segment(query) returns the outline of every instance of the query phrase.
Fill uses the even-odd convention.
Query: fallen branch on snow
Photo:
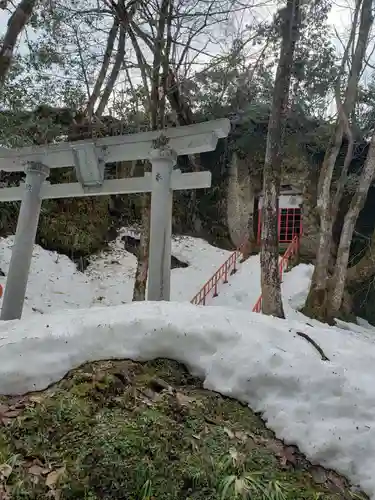
[[[298,331],[294,332],[299,336],[303,338],[309,342],[319,353],[323,361],[330,361],[330,360],[325,354],[321,347],[308,335],[305,333]]]

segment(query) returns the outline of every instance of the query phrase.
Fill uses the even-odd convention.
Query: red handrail
[[[222,279],[224,284],[228,282],[228,276],[234,274],[237,270],[237,263],[239,259],[243,256],[243,248],[247,241],[244,241],[228,258],[217,270],[213,275],[203,286],[191,301],[192,304],[199,305],[206,305],[206,298],[211,291],[214,290],[212,297],[216,297],[218,294],[218,285]]]
[[[280,280],[282,280],[283,272],[288,268],[289,262],[291,258],[298,254],[299,250],[300,240],[299,235],[295,235],[286,250],[281,259],[279,263],[279,268]],[[252,310],[254,312],[260,313],[262,310],[262,295],[260,295]]]

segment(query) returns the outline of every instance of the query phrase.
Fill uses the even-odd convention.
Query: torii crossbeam
[[[179,170],[173,171],[178,155],[193,154],[215,150],[218,139],[228,136],[230,128],[230,120],[224,119],[187,126],[136,134],[102,138],[95,140],[89,140],[10,149],[0,148],[0,170],[11,172],[26,171],[26,180],[20,187],[0,188],[0,202],[22,200],[10,265],[8,273],[0,319],[9,320],[21,318],[32,254],[39,218],[42,200],[47,199],[129,193],[151,192],[151,205],[148,300],[170,300],[170,274],[173,191],[211,187],[211,172],[199,172],[182,174]],[[151,174],[136,178],[116,179],[107,180],[104,178],[105,164],[121,161],[145,160],[149,159],[152,165]],[[49,184],[46,180],[51,168],[73,167],[76,169],[78,183]],[[166,146],[157,146],[162,135],[165,139]]]

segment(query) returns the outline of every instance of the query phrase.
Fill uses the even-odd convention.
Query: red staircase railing
[[[282,280],[284,271],[288,269],[290,261],[293,257],[299,253],[300,240],[299,235],[295,235],[280,260],[279,264],[279,268],[280,280]],[[262,310],[262,295],[260,295],[252,310],[254,312],[260,313]]]
[[[234,274],[237,270],[237,265],[240,258],[243,257],[243,248],[246,242],[243,242],[229,257],[217,270],[213,275],[203,286],[191,301],[192,304],[199,305],[206,305],[206,299],[209,294],[213,291],[212,297],[216,297],[218,294],[218,286],[220,282],[227,283],[229,276]]]

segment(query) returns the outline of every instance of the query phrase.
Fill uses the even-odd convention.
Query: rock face
[[[236,247],[240,245],[245,238],[254,238],[254,232],[251,227],[254,215],[255,189],[255,183],[252,181],[248,166],[245,161],[239,159],[238,154],[234,153],[229,164],[229,168],[226,197],[227,201],[226,205],[227,209],[227,221],[228,230],[231,240]]]
[[[255,164],[250,155],[242,159],[235,151],[231,157],[228,167],[228,177],[226,187],[226,223],[231,240],[237,247],[246,236],[256,241],[257,234],[258,206],[258,201],[262,188],[262,164],[260,158]],[[310,163],[301,150],[295,145],[288,145],[286,159],[283,166],[282,179],[282,185],[288,185],[293,190],[302,194],[303,200],[302,209],[303,219],[302,223],[303,229],[303,235],[301,241],[301,252],[304,259],[311,260],[315,257],[318,233],[318,221],[316,213],[316,191],[318,171],[317,167]]]

